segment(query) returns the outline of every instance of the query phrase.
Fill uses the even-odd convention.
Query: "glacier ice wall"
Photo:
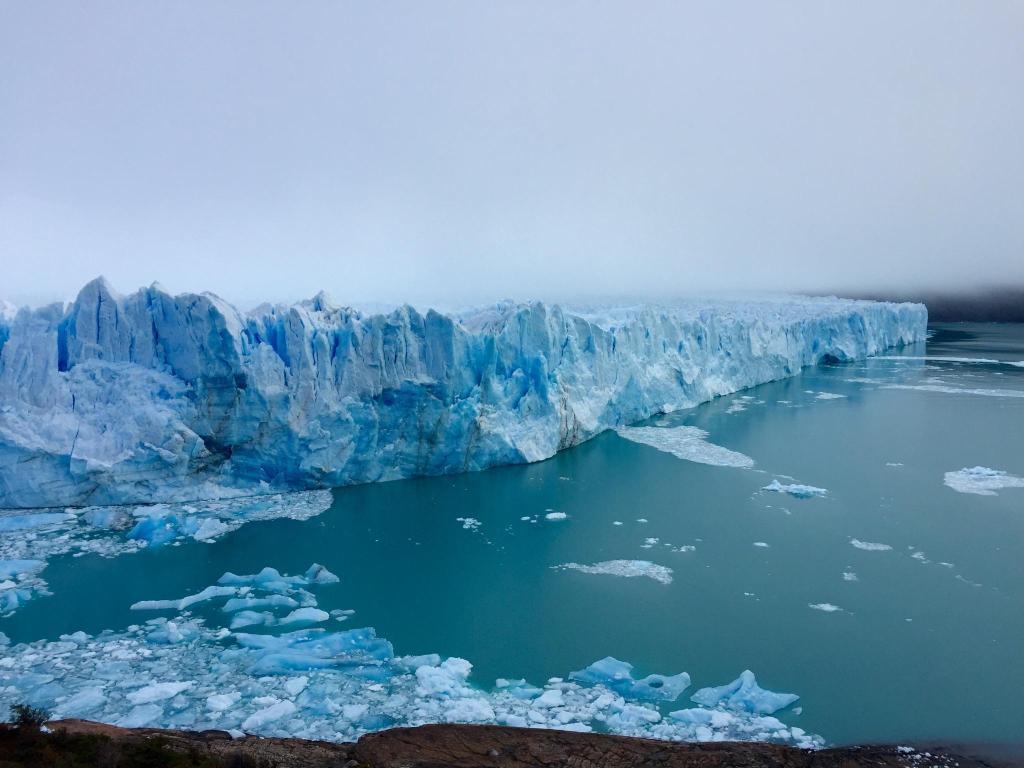
[[[927,317],[924,305],[794,297],[575,310],[539,303],[503,303],[485,310],[449,315],[406,307],[374,316],[332,305],[323,294],[293,306],[268,306],[244,314],[212,294],[171,295],[155,285],[121,297],[101,278],[86,285],[72,304],[0,312],[0,508],[172,501],[239,495],[262,491],[323,487],[472,470],[543,459],[606,430],[784,376],[821,361],[857,359],[924,338]]]

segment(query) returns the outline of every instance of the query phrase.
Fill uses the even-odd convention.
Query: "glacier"
[[[123,297],[100,277],[83,287],[73,304],[0,311],[0,508],[23,508],[175,502],[327,487],[472,470],[545,459],[604,431],[793,374],[808,365],[861,358],[926,338],[925,306],[807,297],[781,297],[576,308],[545,304],[504,302],[488,308],[448,314],[402,306],[388,313],[368,314],[335,305],[323,294],[291,306],[265,305],[244,313],[211,293],[171,295],[156,284]]]

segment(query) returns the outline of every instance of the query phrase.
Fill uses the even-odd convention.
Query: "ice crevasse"
[[[571,308],[541,303],[501,303],[486,309],[447,314],[404,306],[379,315],[333,305],[324,295],[290,306],[262,306],[245,314],[211,293],[171,295],[156,285],[121,297],[101,277],[86,285],[72,304],[0,312],[0,508],[175,501],[323,487],[483,469],[491,466],[541,460],[606,430],[796,373],[805,365],[862,358],[892,347],[925,340],[927,316],[924,305],[798,297]]]

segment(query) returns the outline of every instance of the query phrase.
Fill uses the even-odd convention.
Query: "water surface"
[[[226,570],[249,574],[268,564],[293,574],[318,561],[342,577],[341,585],[318,595],[322,609],[355,609],[351,626],[373,626],[402,653],[436,652],[473,661],[473,679],[488,688],[497,677],[523,677],[539,683],[609,655],[633,662],[641,673],[689,671],[694,688],[725,683],[750,667],[764,687],[801,694],[800,710],[779,717],[835,742],[929,739],[980,741],[1018,739],[1024,728],[1019,702],[1024,680],[1024,489],[1005,489],[992,496],[958,493],[943,484],[944,473],[978,465],[1024,474],[1024,368],[1000,364],[929,361],[924,356],[1024,361],[1022,325],[936,325],[930,343],[900,350],[889,359],[808,369],[800,375],[646,423],[654,427],[695,426],[707,431],[711,442],[753,458],[753,469],[692,463],[610,432],[542,463],[465,474],[338,489],[331,510],[309,521],[280,520],[250,524],[212,544],[190,542],[106,560],[95,556],[55,558],[44,573],[54,595],[34,601],[0,624],[15,642],[50,637],[76,630],[120,629],[143,618],[127,606],[140,599],[179,597],[213,583]],[[552,569],[563,562],[591,563],[615,559],[644,559],[673,569],[672,584]],[[800,499],[760,489],[776,478],[828,489],[825,498]],[[868,551],[851,545],[851,539],[889,545],[892,550]],[[842,609],[828,613],[809,607],[827,603]],[[456,520],[468,516],[481,523],[473,529]],[[551,510],[567,513],[565,520],[546,520]]]

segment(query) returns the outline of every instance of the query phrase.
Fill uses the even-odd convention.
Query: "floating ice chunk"
[[[990,496],[995,495],[999,489],[1024,487],[1024,477],[1015,476],[1003,471],[980,466],[966,468],[956,471],[945,473],[944,480],[945,485],[958,492]]]
[[[21,577],[38,573],[44,569],[46,565],[45,561],[25,559],[20,559],[16,560],[0,560],[0,579],[9,579]]]
[[[562,707],[565,703],[563,693],[560,689],[550,689],[543,692],[538,698],[533,701],[533,706],[539,708]]]
[[[753,543],[754,548],[755,547],[763,548],[767,548],[771,545],[765,542],[758,541]]]
[[[169,699],[194,686],[195,682],[167,682],[151,684],[127,694],[128,701],[135,705],[152,703]]]
[[[871,359],[894,361],[915,361],[959,363],[981,365],[1005,365],[1015,367],[1024,367],[1024,361],[1010,361],[980,358],[976,358],[945,356],[878,356]]]
[[[664,584],[671,584],[673,572],[671,568],[643,560],[611,560],[588,565],[576,563],[568,563],[557,566],[553,568],[574,570],[589,574],[600,574],[618,576],[630,578],[637,577],[647,577]]]
[[[729,684],[718,687],[704,688],[696,692],[690,699],[696,703],[709,707],[721,706],[726,709],[757,714],[771,714],[788,706],[799,699],[796,694],[772,692],[761,688],[757,685],[755,675],[749,670],[745,670],[738,678]]]
[[[228,525],[215,518],[207,518],[201,523],[196,531],[192,536],[195,540],[209,543],[231,530]]]
[[[300,676],[287,680],[284,685],[284,688],[287,693],[293,697],[299,695],[307,686],[309,682],[309,678],[306,676]]]
[[[466,680],[472,668],[472,664],[464,659],[453,657],[446,659],[440,666],[424,665],[417,668],[415,672],[417,683],[417,691],[420,695],[429,696],[457,697],[466,694]]]
[[[65,513],[54,513],[46,512],[44,513],[14,514],[6,514],[0,513],[0,532],[26,531],[42,527],[54,523],[66,521]]]
[[[82,689],[60,701],[55,711],[58,716],[69,714],[82,715],[93,711],[104,705],[108,698],[103,686],[90,686]]]
[[[297,608],[291,612],[280,620],[280,626],[286,626],[298,624],[318,623],[328,620],[330,617],[329,613],[320,609],[312,607]]]
[[[256,712],[246,718],[242,724],[242,730],[247,732],[259,730],[276,721],[295,712],[296,708],[293,702],[287,700],[283,701],[279,701]]]
[[[234,587],[222,586],[209,586],[198,593],[175,600],[153,600],[139,601],[129,606],[133,610],[165,610],[169,609],[181,611],[197,603],[217,598],[236,595],[238,590]]]
[[[242,694],[238,690],[223,694],[215,694],[209,695],[206,699],[206,705],[208,710],[216,712],[224,711],[232,708],[242,698]]]
[[[627,698],[656,701],[674,701],[690,684],[690,677],[685,671],[672,676],[653,674],[636,681],[632,676],[633,665],[608,656],[590,665],[584,669],[570,673],[570,679],[589,685],[602,685]]]
[[[340,582],[339,577],[320,564],[314,563],[306,572],[304,576],[308,584],[331,584]]]
[[[230,623],[230,629],[233,630],[255,626],[269,626],[275,624],[275,618],[273,614],[269,612],[261,611],[241,610],[232,617]]]
[[[837,612],[842,612],[843,608],[831,603],[816,603],[810,604],[807,605],[812,609],[828,613]]]
[[[565,520],[568,516],[565,512],[552,511],[545,514],[545,519],[553,521]]]
[[[952,386],[947,384],[929,384],[925,383],[913,385],[905,384],[890,383],[884,384],[879,388],[890,390],[912,390],[941,393],[956,394],[962,394],[991,397],[1024,398],[1024,390],[1019,390],[992,388],[968,388]]]
[[[822,400],[827,400],[844,399],[848,396],[841,394],[829,392],[818,392],[815,399]]]
[[[455,520],[462,523],[463,529],[470,530],[477,530],[482,524],[480,520],[472,517],[460,517]]]
[[[763,487],[762,490],[784,493],[794,497],[803,499],[815,497],[824,497],[828,493],[827,489],[801,484],[782,484],[777,478],[768,485]]]
[[[892,550],[892,546],[882,543],[870,542],[864,541],[854,538],[850,539],[850,544],[856,548],[866,551],[888,551]]]
[[[126,715],[122,718],[116,721],[116,725],[127,728],[137,728],[157,725],[163,715],[163,708],[157,704],[144,704],[135,707]]]
[[[690,425],[670,428],[646,427],[621,427],[616,430],[619,435],[629,440],[650,446],[684,460],[717,466],[748,468],[754,467],[754,461],[750,457],[707,441],[708,433],[704,430]]]
[[[233,612],[243,610],[252,610],[271,607],[296,608],[300,604],[293,598],[287,595],[273,594],[265,597],[234,597],[226,601],[222,608],[224,612]]]
[[[851,571],[845,571],[842,575],[844,581],[851,582],[858,581],[858,577],[856,573]]]

